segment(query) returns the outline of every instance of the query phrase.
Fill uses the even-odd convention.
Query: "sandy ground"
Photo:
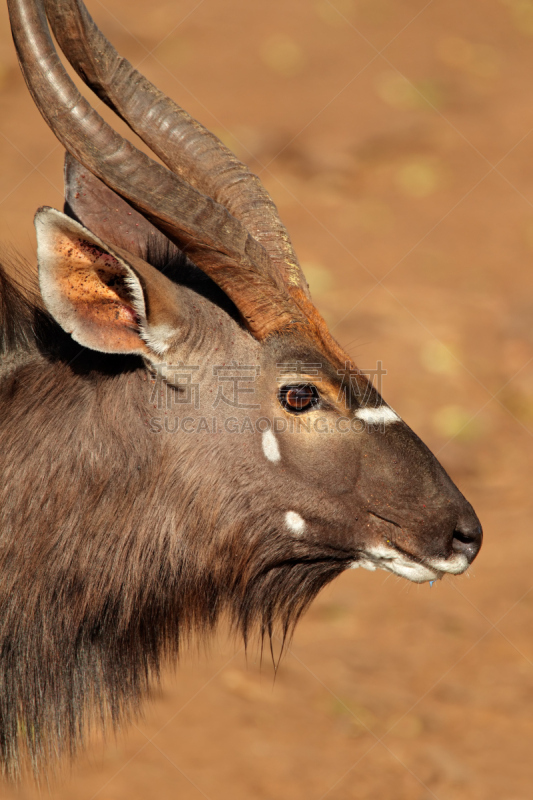
[[[175,674],[170,669],[144,718],[114,742],[94,744],[62,779],[41,791],[54,800],[198,800],[260,800],[375,800],[527,800],[532,796],[533,674],[533,547],[531,543],[533,398],[533,94],[533,2],[529,0],[330,0],[184,0],[144,2],[137,0],[93,0],[88,6],[109,37],[148,76],[222,138],[262,176],[288,226],[319,306],[339,340],[365,369],[383,361],[385,397],[433,449],[481,516],[486,537],[481,555],[466,577],[418,587],[382,573],[349,572],[323,592],[304,619],[274,681],[271,667],[223,637],[207,653],[186,658]],[[42,203],[62,207],[62,152],[30,102],[18,71],[3,6],[0,12],[0,239],[33,258],[32,213]],[[0,785],[4,800],[34,800],[40,794],[31,784],[18,789]]]

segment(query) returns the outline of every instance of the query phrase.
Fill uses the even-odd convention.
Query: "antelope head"
[[[142,356],[148,368],[180,395],[180,372],[187,378],[186,364],[200,368],[193,373],[196,395],[212,402],[199,409],[217,419],[205,448],[218,458],[236,498],[235,523],[251,532],[267,524],[284,558],[325,559],[345,567],[381,567],[418,582],[465,571],[479,550],[482,532],[474,511],[424,444],[387,404],[333,338],[310,299],[308,287],[276,208],[257,178],[227,150],[222,143],[152,85],[119,55],[96,27],[80,0],[9,0],[13,30],[23,72],[40,111],[68,152],[66,171],[66,203],[70,216],[45,208],[36,215],[40,285],[45,305],[59,325],[83,346],[98,352]],[[112,130],[77,92],[56,55],[46,23],[46,16],[66,57],[88,86],[142,138],[166,166],[155,163]],[[253,402],[216,403],[222,367],[236,364],[234,379],[254,380]],[[167,249],[174,262],[159,271],[145,261],[163,239],[173,244]],[[179,455],[182,446],[174,425],[162,426],[163,447]],[[187,430],[195,429],[195,412]],[[212,490],[220,490],[220,476]]]
[[[93,22],[80,0],[8,0],[15,43],[27,84],[43,116],[67,151],[65,212],[42,207],[35,215],[41,297],[59,339],[77,342],[76,362],[62,364],[79,378],[82,363],[103,388],[100,403],[90,406],[93,441],[109,437],[91,452],[91,468],[76,493],[78,501],[116,460],[116,449],[130,450],[101,495],[103,504],[116,495],[112,521],[94,505],[79,519],[86,530],[76,538],[76,580],[100,637],[113,636],[112,623],[122,630],[158,607],[155,654],[178,629],[168,615],[177,615],[181,625],[212,624],[222,607],[228,607],[245,635],[254,621],[268,634],[277,618],[286,634],[318,590],[345,568],[381,568],[418,583],[465,571],[480,549],[482,534],[475,512],[425,445],[390,407],[334,339],[314,305],[288,235],[266,190],[220,141],[152,85],[115,51]],[[65,56],[83,80],[149,147],[160,161],[143,154],[102,120],[71,82],[53,47],[48,22]],[[123,556],[122,582],[118,582],[105,558],[84,573],[79,553],[89,552],[100,535],[110,562],[133,541],[143,542]],[[104,601],[122,603],[122,593],[128,594],[128,611],[102,623]],[[68,548],[75,548],[61,528],[67,516],[56,511],[52,527]],[[41,565],[49,584],[59,580],[52,565]],[[116,392],[124,392],[120,413],[116,409]],[[76,453],[60,457],[75,467]],[[68,604],[54,613],[68,618]],[[105,392],[115,397],[112,414]],[[87,623],[70,621],[71,630]]]

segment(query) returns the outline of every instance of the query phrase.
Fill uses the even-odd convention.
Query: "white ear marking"
[[[274,463],[278,462],[281,459],[278,442],[274,434],[270,429],[263,432],[262,441],[262,446],[265,457],[270,461]]]
[[[303,518],[297,513],[293,511],[288,511],[285,515],[285,522],[288,529],[293,533],[299,535],[303,533],[305,529],[306,524]]]
[[[161,324],[159,325],[152,325],[141,330],[139,334],[141,337],[152,350],[159,355],[162,356],[169,350],[171,343],[171,338],[175,331],[170,325]]]
[[[361,409],[355,413],[356,417],[370,424],[390,424],[401,421],[400,417],[390,408],[384,405],[376,408],[368,407]]]

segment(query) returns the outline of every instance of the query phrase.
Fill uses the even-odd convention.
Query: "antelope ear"
[[[142,259],[146,259],[148,252],[165,254],[168,262],[179,254],[179,249],[145,218],[117,194],[86,169],[70,154],[66,152],[64,169],[65,183],[65,213],[88,228],[92,233],[113,247],[118,247]]]
[[[117,248],[111,248],[81,225],[62,213],[52,208],[45,207],[38,210],[35,217],[40,290],[46,307],[57,322],[76,341],[87,348],[106,353],[139,354],[155,361],[164,354],[178,334],[179,325],[178,288],[162,274],[145,262]]]

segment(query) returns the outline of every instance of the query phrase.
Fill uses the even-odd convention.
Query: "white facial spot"
[[[372,407],[363,408],[356,412],[355,416],[367,423],[376,425],[381,424],[385,425],[401,421],[399,416],[390,408],[384,405],[377,408],[370,408]]]
[[[270,461],[274,463],[278,462],[281,459],[278,442],[274,434],[270,429],[263,432],[262,441],[262,446],[265,457]]]
[[[291,532],[295,534],[300,535],[305,531],[306,524],[303,518],[297,513],[293,511],[288,511],[285,515],[285,522],[287,527]]]

